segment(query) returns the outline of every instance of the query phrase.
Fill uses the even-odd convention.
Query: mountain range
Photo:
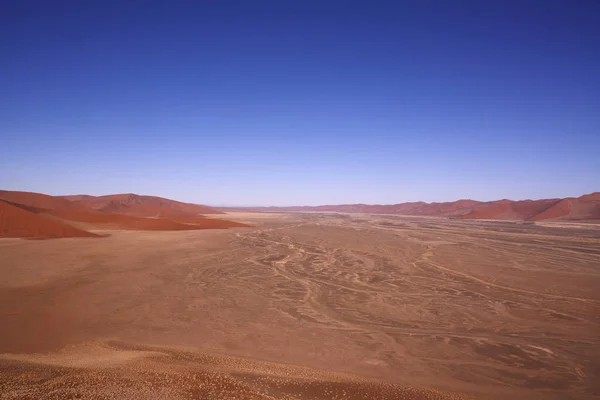
[[[288,207],[250,207],[217,209],[209,206],[181,202],[161,197],[132,194],[118,194],[102,196],[77,195],[53,196],[37,193],[0,190],[0,237],[43,238],[76,237],[101,237],[111,230],[144,230],[165,231],[211,229],[223,229],[249,226],[238,222],[206,217],[212,214],[222,214],[227,211],[284,212],[306,211],[321,212],[377,213],[464,219],[530,221],[569,221],[600,222],[600,191],[575,198],[562,198],[514,201],[506,199],[486,202],[467,200],[434,203],[412,202],[387,205],[356,204]]]
[[[572,221],[591,221],[600,220],[600,192],[596,192],[576,198],[561,198],[515,201],[506,199],[486,202],[464,199],[451,202],[435,202],[431,203],[419,202],[411,202],[387,205],[352,204],[340,205],[307,206],[285,207],[253,207],[231,208],[218,208],[222,211],[240,210],[266,212],[312,211],[358,213],[376,213],[468,219],[514,220],[521,221],[561,220]]]

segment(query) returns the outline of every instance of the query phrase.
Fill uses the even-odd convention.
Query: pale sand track
[[[418,399],[451,398],[460,394],[477,398],[527,398],[574,399],[598,397],[600,386],[596,379],[600,366],[600,227],[533,225],[390,216],[323,214],[237,214],[234,219],[253,224],[255,228],[226,231],[175,232],[113,232],[111,237],[100,240],[65,239],[41,242],[0,240],[0,354],[0,398],[69,398],[79,394],[86,398],[137,398],[266,399]]]

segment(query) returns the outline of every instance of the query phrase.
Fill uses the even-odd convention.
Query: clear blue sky
[[[58,194],[134,192],[214,205],[305,205],[351,203],[394,203],[408,201],[448,201],[466,197],[482,200],[577,196],[600,189],[600,1],[502,0],[329,1],[325,0],[254,1],[199,0],[195,1],[57,1],[4,0],[0,2],[0,188]]]

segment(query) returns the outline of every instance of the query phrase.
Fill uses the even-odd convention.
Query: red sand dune
[[[516,201],[506,200],[507,199],[488,203],[477,207],[470,213],[461,217],[467,219],[485,219],[508,220],[527,220],[544,211],[561,200],[559,199],[533,200]]]
[[[481,202],[470,200],[460,200],[452,202],[432,203],[417,202],[400,204],[395,206],[397,214],[398,212],[405,208],[408,215],[439,216],[460,216],[472,211],[474,207],[478,206]],[[407,210],[406,205],[410,205]]]
[[[9,202],[38,209],[49,210],[59,209],[64,210],[82,210],[88,208],[80,204],[75,203],[63,198],[44,194],[31,192],[13,191],[0,190],[0,200],[5,200]]]
[[[85,195],[81,194],[82,195],[71,195],[57,196],[59,197],[74,202],[89,199],[93,198],[94,196],[89,195]]]
[[[97,196],[78,195],[70,196],[62,196],[63,199],[72,201],[77,204],[82,204],[96,210],[131,215],[150,217],[163,216],[161,217],[180,216],[195,216],[201,214],[220,214],[223,213],[211,207],[195,204],[179,202],[174,200],[153,196],[148,196],[132,194],[113,194],[115,195]]]
[[[100,237],[100,235],[84,231],[50,217],[34,213],[28,210],[2,200],[0,200],[0,237],[25,238],[38,239],[77,237]]]
[[[594,193],[583,195],[578,198],[580,201],[585,202],[600,202],[600,192],[594,192]]]
[[[106,213],[122,214],[126,215],[143,217],[162,218],[179,217],[194,216],[199,213],[191,213],[172,208],[162,207],[157,205],[147,204],[132,204],[130,205],[121,203],[114,201],[110,201],[107,205],[97,210]]]
[[[535,221],[551,219],[568,220],[600,220],[600,192],[598,192],[576,198],[565,198],[546,210],[530,218],[530,220]]]
[[[204,218],[199,214],[222,213],[210,207],[180,202],[159,197],[124,194],[94,197],[85,195],[63,196],[58,197],[28,192],[0,191],[0,199],[33,213],[47,213],[66,220],[115,227],[122,229],[160,230],[222,229],[232,227],[248,226],[236,222]],[[388,205],[372,205],[362,204],[286,207],[269,207],[237,208],[237,210],[266,211],[323,211],[361,213],[383,213],[422,216],[433,216],[472,219],[519,220],[537,221],[544,220],[600,220],[600,191],[576,198],[512,201],[507,199],[490,202],[482,202],[471,200],[437,203],[413,202]]]
[[[100,228],[111,229],[170,231],[212,229],[223,229],[249,226],[237,222],[201,217],[194,211],[207,210],[207,207],[157,198],[143,199],[148,196],[127,195],[117,196],[115,200],[109,200],[107,206],[98,211],[85,204],[90,201],[98,198],[82,195],[71,197],[77,200],[72,202],[66,198],[28,192],[0,191],[0,200],[3,206],[2,227],[2,237],[44,238],[59,237],[99,236],[70,225],[69,222],[86,223]],[[97,206],[102,204],[105,199],[92,204]],[[126,214],[140,214],[153,217],[148,217]],[[165,218],[169,216],[178,219]],[[107,212],[112,210],[120,212]]]
[[[556,219],[567,216],[571,213],[573,206],[573,201],[576,199],[569,198],[561,200],[556,204],[543,212],[530,218],[530,219],[534,221],[538,220],[551,219]]]
[[[51,211],[51,215],[67,220],[71,221],[91,224],[99,227],[129,230],[175,231],[186,230],[217,229],[226,229],[232,227],[243,227],[248,225],[227,221],[199,217],[195,218],[182,219],[177,221],[164,218],[149,218],[118,214],[105,213],[93,210],[87,211],[59,211]]]
[[[220,208],[224,211],[242,210],[247,211],[272,212],[307,211],[361,213],[379,213],[422,216],[429,216],[471,219],[516,220],[525,220],[534,221],[550,219],[569,220],[600,220],[600,191],[573,199],[549,199],[514,201],[507,199],[488,202],[482,202],[471,200],[460,200],[452,202],[434,203],[412,202],[388,205],[377,205],[355,204],[314,206],[280,207],[254,207]]]

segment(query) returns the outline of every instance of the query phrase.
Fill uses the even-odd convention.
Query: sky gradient
[[[212,205],[308,205],[358,203],[386,204],[410,201],[450,201],[463,198],[482,200],[569,197],[600,190],[600,2],[596,1],[279,1],[49,1],[11,0],[0,2],[0,189],[35,191],[51,194],[104,194],[132,192]]]

